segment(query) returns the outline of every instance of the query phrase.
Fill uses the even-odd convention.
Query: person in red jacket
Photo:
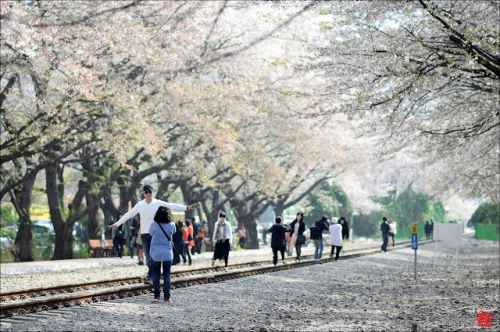
[[[190,252],[191,252],[191,248],[195,246],[193,233],[193,227],[191,224],[190,220],[185,220],[184,237],[184,252],[187,257],[189,262],[188,265],[192,265],[192,260]]]

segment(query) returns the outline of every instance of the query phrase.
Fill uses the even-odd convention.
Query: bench
[[[104,247],[101,243],[101,239],[90,239],[89,242],[89,248],[91,252],[91,257],[95,258],[98,257],[108,257],[113,248],[113,241],[111,240],[104,240]]]

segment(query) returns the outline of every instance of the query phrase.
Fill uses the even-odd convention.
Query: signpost
[[[412,248],[414,251],[414,279],[416,284],[418,283],[417,280],[417,259],[418,239],[418,234],[417,236],[418,230],[418,224],[417,226],[416,224],[412,226]]]

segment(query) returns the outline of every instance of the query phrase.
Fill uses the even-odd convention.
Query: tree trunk
[[[52,224],[54,225],[55,235],[55,245],[53,259],[69,259],[73,258],[73,242],[72,231],[73,225],[69,225],[71,226],[69,233],[67,229],[68,225],[64,221],[59,199],[58,188],[58,169],[57,164],[51,163],[46,167],[46,189]]]
[[[100,234],[101,232],[98,221],[99,204],[98,206],[99,199],[96,195],[92,194],[87,194],[86,197],[87,206],[95,205],[95,207],[89,210],[88,214],[87,227],[87,233],[89,239],[99,239],[101,238]]]
[[[239,225],[243,225],[245,227],[246,231],[246,241],[245,248],[248,249],[259,249],[258,233],[255,221],[255,218],[251,215],[246,215],[244,216],[239,216],[238,221]]]
[[[73,259],[73,250],[74,240],[72,234],[74,223],[65,222],[62,229],[58,232],[56,232],[55,243],[55,247],[54,252],[53,259],[57,260],[60,259]]]
[[[32,198],[32,192],[37,173],[34,173],[28,177],[19,190],[14,189],[14,193],[11,197],[11,201],[16,209],[19,216],[19,228],[14,243],[12,251],[16,261],[34,261],[33,246],[32,223],[30,217],[30,210]]]

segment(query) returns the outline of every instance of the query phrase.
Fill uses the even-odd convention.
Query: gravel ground
[[[420,246],[418,251],[419,273],[418,285],[415,285],[413,270],[414,250],[404,249],[387,253],[300,268],[217,283],[176,290],[172,292],[173,303],[153,302],[153,295],[135,297],[119,303],[108,303],[74,310],[67,318],[55,317],[34,322],[23,322],[1,329],[5,331],[130,331],[149,330],[190,331],[220,330],[225,331],[384,331],[410,331],[415,327],[419,330],[454,331],[458,330],[499,331],[498,321],[499,313],[495,312],[496,320],[494,329],[477,326],[477,311],[482,310],[499,310],[499,242],[479,241],[467,236],[461,244],[459,263],[456,269],[454,260],[455,246],[439,242],[436,268],[433,269],[433,245]]]

